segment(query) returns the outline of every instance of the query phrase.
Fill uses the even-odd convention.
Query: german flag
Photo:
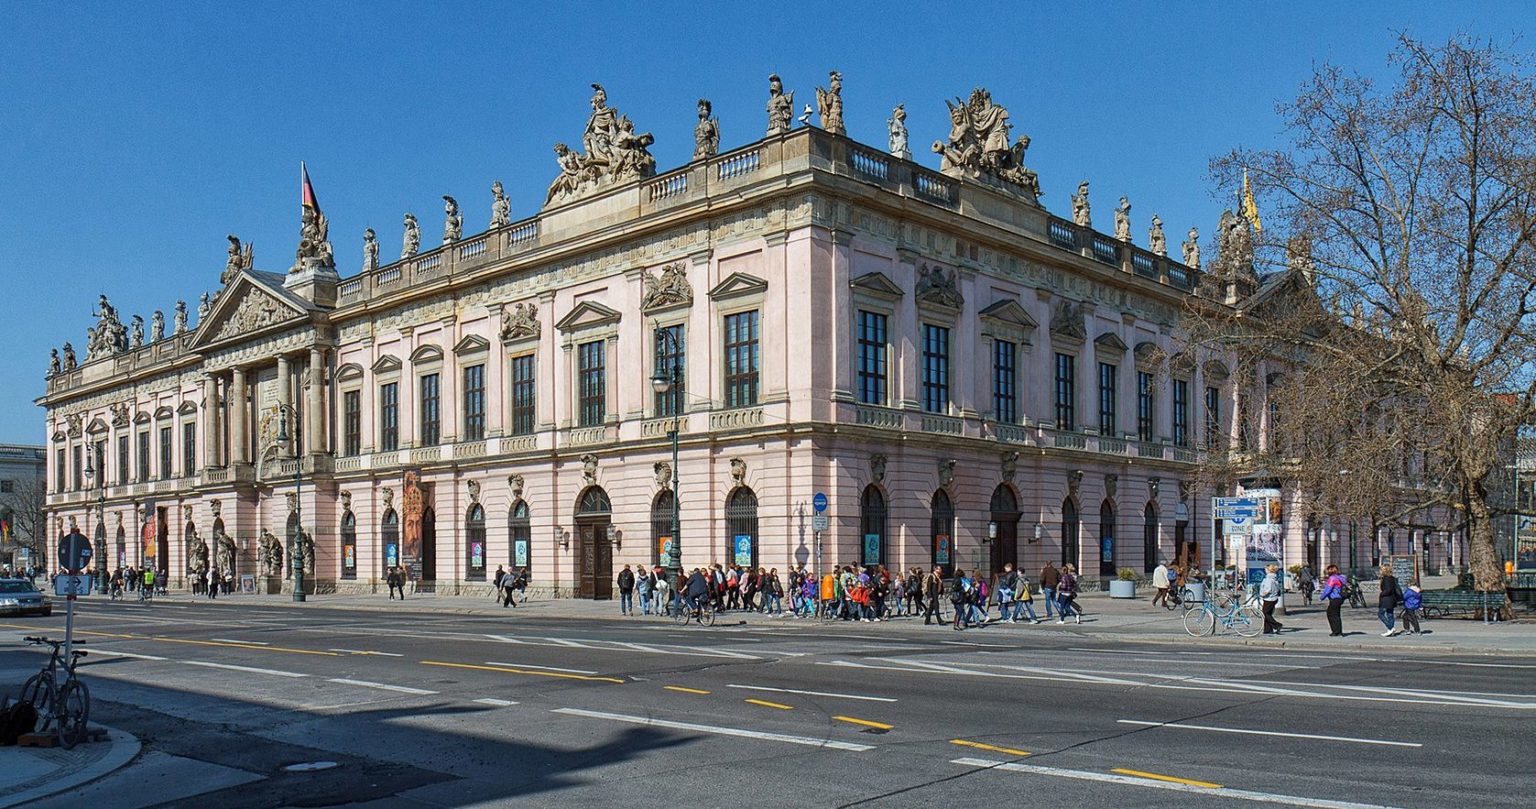
[[[302,192],[302,197],[301,202],[303,207],[313,209],[317,214],[321,211],[307,171],[307,166],[301,160]]]

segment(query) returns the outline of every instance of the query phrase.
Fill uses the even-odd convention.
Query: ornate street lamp
[[[679,361],[681,349],[676,336],[673,332],[658,325],[655,329],[657,342],[664,340],[670,345],[668,369],[657,368],[651,380],[654,391],[663,394],[673,390],[680,392],[672,399],[672,422],[669,434],[672,445],[672,521],[671,534],[672,550],[667,566],[671,571],[681,569],[679,467],[680,414],[682,409],[682,371]]]
[[[297,452],[297,446],[295,441],[294,450],[294,481],[295,489],[294,512],[296,526],[290,549],[290,565],[292,569],[294,588],[292,598],[293,602],[305,602],[303,538],[301,511],[301,483],[302,461]],[[290,405],[279,403],[279,429],[275,441],[278,446],[287,446],[291,440],[288,431],[287,419],[288,413],[292,412],[296,422],[298,418],[297,411]]]
[[[94,481],[98,494],[98,517],[95,532],[95,558],[97,594],[107,594],[108,577],[105,568],[106,562],[105,523],[104,514],[104,496],[105,476],[104,471],[98,476],[97,471],[103,459],[97,457],[100,449],[98,445],[93,444],[90,452],[87,453],[84,474],[88,481]]]

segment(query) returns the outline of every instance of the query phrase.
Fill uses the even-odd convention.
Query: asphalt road
[[[1536,783],[1528,761],[1536,702],[1536,657],[1459,658],[1178,647],[1103,642],[1062,627],[998,626],[962,633],[910,624],[816,624],[792,621],[682,629],[656,618],[585,620],[521,614],[470,616],[403,608],[397,612],[261,607],[237,603],[150,605],[92,602],[80,608],[75,629],[92,653],[81,669],[95,699],[93,718],[141,736],[147,753],[126,770],[39,807],[184,805],[201,807],[586,805],[591,806],[929,806],[955,803],[1090,807],[1228,806],[1251,802],[1306,806],[1527,806]],[[30,631],[62,635],[63,617],[0,622],[0,687],[13,691],[42,658],[18,643]],[[337,762],[330,770],[289,772],[287,764]]]

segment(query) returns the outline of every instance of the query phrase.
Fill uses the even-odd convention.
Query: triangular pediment
[[[862,292],[893,300],[900,299],[904,294],[904,290],[897,284],[884,274],[879,272],[870,272],[849,281],[850,287]]]
[[[195,414],[197,410],[197,405],[193,402],[189,400],[185,400],[177,409],[177,413],[183,415],[188,415]]]
[[[163,420],[172,418],[174,415],[174,411],[168,406],[160,406],[154,413],[154,418],[157,420]]]
[[[556,328],[563,332],[568,332],[618,323],[622,315],[616,310],[592,301],[583,301],[575,306],[569,313],[556,323]]]
[[[489,342],[485,338],[472,334],[466,336],[462,339],[454,346],[453,350],[456,355],[469,355],[489,351]]]
[[[91,434],[99,434],[107,432],[109,428],[105,420],[97,416],[85,429],[86,433]]]
[[[372,371],[376,374],[383,373],[396,372],[400,371],[402,364],[398,358],[392,355],[385,355],[378,358],[371,367]]]
[[[1162,349],[1152,342],[1142,342],[1135,345],[1134,355],[1137,365],[1144,368],[1152,368],[1158,366],[1165,359],[1165,354]]]
[[[308,321],[308,312],[299,306],[270,291],[246,272],[242,272],[240,276],[220,294],[206,318],[199,324],[192,345],[194,349],[235,339],[243,339],[274,328]]]
[[[151,417],[147,411],[140,411],[134,416],[133,421],[134,424],[145,424],[151,421]]]
[[[762,294],[767,290],[768,286],[767,282],[760,278],[737,272],[728,276],[708,292],[710,298],[716,301],[730,299],[755,294]]]
[[[978,313],[981,318],[1003,326],[1026,331],[1035,329],[1039,324],[1035,321],[1018,301],[1013,299],[1005,299],[994,303],[983,309]]]
[[[1114,354],[1122,354],[1129,349],[1124,341],[1116,334],[1112,332],[1105,332],[1094,340],[1094,344],[1097,351]]]

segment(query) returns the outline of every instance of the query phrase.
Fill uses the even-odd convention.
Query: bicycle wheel
[[[31,704],[40,718],[46,717],[52,710],[55,699],[55,689],[51,674],[38,673],[32,676],[24,683],[17,701]]]
[[[77,744],[85,739],[89,712],[89,697],[88,690],[84,683],[77,680],[67,681],[59,691],[55,716],[60,744],[66,749],[71,749]]]
[[[1255,637],[1261,632],[1263,624],[1263,615],[1252,607],[1246,605],[1237,609],[1225,623],[1242,637]]]
[[[704,626],[714,626],[716,615],[714,608],[706,607],[700,611],[699,623]]]
[[[691,610],[685,603],[677,609],[673,615],[673,619],[676,624],[680,626],[685,626],[689,619]]]
[[[1215,616],[1207,610],[1201,609],[1187,611],[1184,616],[1184,625],[1187,632],[1192,636],[1198,637],[1214,633]]]

